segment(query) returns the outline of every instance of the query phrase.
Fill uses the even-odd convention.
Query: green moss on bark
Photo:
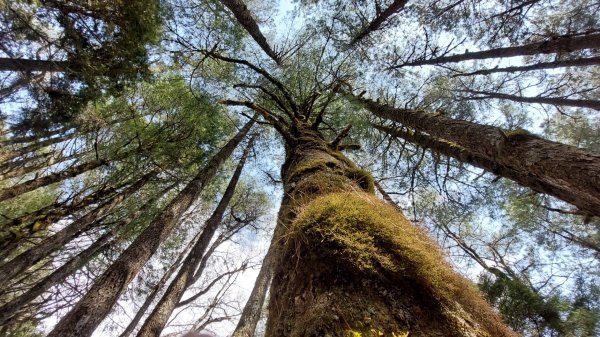
[[[282,257],[288,262],[282,265],[275,282],[277,289],[285,289],[282,293],[275,294],[273,303],[283,308],[290,305],[289,299],[293,297],[293,308],[281,310],[282,316],[274,319],[270,336],[346,336],[354,334],[369,336],[374,333],[390,336],[408,333],[414,336],[515,336],[500,321],[472,284],[452,271],[434,242],[423,232],[409,222],[392,207],[379,200],[371,194],[359,192],[331,193],[315,199],[302,209],[288,231]],[[283,317],[289,310],[295,313],[290,317]]]

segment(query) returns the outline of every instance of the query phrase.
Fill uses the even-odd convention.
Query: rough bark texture
[[[369,174],[356,166],[339,152],[330,148],[320,135],[306,127],[294,131],[296,142],[288,144],[286,162],[283,167],[284,191],[278,226],[286,228],[280,239],[272,286],[266,337],[326,336],[336,337],[384,335],[409,336],[516,336],[499,321],[497,316],[476,290],[474,286],[451,270],[436,245],[392,207],[374,197],[373,181]]]
[[[62,72],[66,71],[67,67],[67,62],[63,61],[36,60],[26,59],[0,58],[0,71],[21,71],[28,72],[43,71]]]
[[[468,52],[461,54],[440,57],[403,63],[399,65],[390,67],[392,69],[407,66],[432,65],[446,63],[452,63],[470,60],[497,58],[530,55],[560,53],[564,52],[567,53],[579,50],[600,47],[600,35],[599,33],[576,36],[562,36],[547,40],[519,46],[499,48],[475,52]]]
[[[350,43],[350,47],[355,44],[367,36],[371,33],[377,30],[393,15],[401,11],[405,6],[408,0],[394,0],[385,10],[380,13],[363,29],[354,37]]]
[[[196,272],[201,273],[203,271],[197,269],[210,243],[222,220],[226,210],[233,196],[242,171],[252,145],[252,139],[247,146],[225,191],[221,199],[212,214],[206,222],[201,234],[188,255],[183,262],[182,266],[173,280],[138,332],[137,337],[159,337],[173,311],[185,291],[193,282],[192,280]]]
[[[22,253],[10,261],[0,267],[0,283],[6,282],[43,259],[56,249],[63,246],[73,238],[74,236],[90,227],[97,221],[105,216],[115,207],[128,197],[138,191],[155,173],[151,173],[146,175],[141,179],[110,199],[65,227],[53,235],[45,239],[30,249]]]
[[[447,141],[449,145],[458,145],[466,150],[465,154],[472,153],[479,157],[472,157],[473,160],[485,159],[493,163],[479,163],[482,168],[493,166],[491,172],[502,175],[534,190],[551,195],[577,206],[580,210],[590,215],[600,216],[600,155],[571,146],[542,139],[523,130],[506,131],[499,128],[460,120],[455,120],[439,114],[432,114],[417,110],[398,109],[366,99],[354,97],[378,117],[398,122],[407,127]]]
[[[281,64],[280,56],[273,50],[260,30],[258,25],[252,16],[252,15],[245,4],[242,0],[220,0],[224,5],[232,11],[235,17],[240,24],[252,37],[267,55],[278,64]]]
[[[181,264],[182,260],[186,257],[196,240],[192,240],[184,250],[179,254],[177,258],[169,268],[163,275],[156,285],[153,287],[151,292],[149,293],[144,302],[137,311],[136,315],[134,317],[123,332],[120,335],[120,337],[129,337],[135,329],[150,306],[154,301],[159,292],[179,267]]]
[[[175,227],[183,213],[189,208],[198,197],[206,185],[215,175],[218,169],[234,150],[246,135],[254,123],[254,119],[249,122],[216,154],[209,161],[198,173],[119,257],[95,283],[92,287],[66,316],[62,318],[48,337],[73,337],[90,336],[96,328],[108,313],[124,289],[133,279]]]

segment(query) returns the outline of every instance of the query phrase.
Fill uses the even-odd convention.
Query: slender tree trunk
[[[600,101],[580,99],[574,99],[550,97],[529,97],[493,92],[470,90],[465,90],[463,91],[479,96],[466,96],[463,98],[470,100],[495,99],[504,99],[516,102],[525,103],[547,104],[561,106],[568,106],[586,108],[600,110]]]
[[[224,5],[232,11],[235,17],[240,24],[252,37],[267,55],[278,64],[281,64],[280,56],[273,50],[260,30],[258,25],[252,16],[252,15],[245,4],[242,0],[220,0]]]
[[[252,146],[253,140],[251,139],[248,144],[224,193],[220,201],[210,217],[206,222],[202,232],[198,240],[184,261],[178,273],[165,292],[151,313],[147,318],[137,335],[139,337],[159,337],[175,307],[182,297],[186,289],[193,283],[192,281],[197,268],[201,261],[210,243],[222,220],[224,214],[233,196],[247,158]]]
[[[260,319],[262,310],[273,274],[273,261],[275,253],[274,252],[276,245],[275,238],[275,234],[266,254],[252,291],[245,305],[236,327],[231,337],[254,337],[257,325]]]
[[[3,180],[25,175],[42,169],[47,168],[53,165],[67,161],[79,158],[85,154],[86,152],[82,153],[76,153],[68,156],[52,157],[53,153],[49,153],[46,157],[50,157],[45,161],[40,163],[32,164],[27,166],[21,165],[16,165],[11,169],[0,175],[0,180]],[[28,162],[32,161],[28,157],[27,160],[18,162]],[[33,158],[34,161],[37,158]]]
[[[71,127],[63,127],[56,130],[44,131],[36,132],[36,134],[28,136],[18,136],[3,140],[0,141],[0,147],[4,147],[8,145],[27,143],[32,142],[44,137],[53,137],[62,134],[71,129]]]
[[[334,337],[383,335],[418,336],[517,336],[499,321],[497,315],[468,281],[454,273],[444,259],[436,244],[392,207],[375,197],[372,177],[334,149],[316,132],[299,126],[293,142],[288,144],[286,159],[283,169],[284,195],[277,225],[285,227],[284,240],[280,240],[271,291],[266,337],[328,336]]]
[[[360,41],[373,32],[377,30],[393,15],[403,10],[408,0],[394,0],[385,10],[380,13],[377,13],[377,16],[363,29],[353,38],[349,45],[352,46]]]
[[[80,199],[76,198],[59,203],[55,203],[40,209],[32,213],[28,213],[2,225],[3,230],[0,230],[0,242],[9,238],[13,241],[20,241],[28,237],[32,234],[39,231],[47,229],[50,225],[69,215],[81,210],[90,205],[98,202],[108,195],[112,194],[116,191],[132,183],[128,182],[118,186],[102,188]],[[70,204],[66,203],[70,200]]]
[[[8,281],[46,257],[53,251],[62,246],[70,240],[77,234],[84,231],[109,213],[114,207],[118,205],[124,200],[142,188],[155,173],[153,172],[146,175],[135,183],[125,189],[121,192],[99,206],[73,222],[55,234],[45,239],[41,242],[0,267],[0,283],[4,283]]]
[[[0,166],[0,174],[4,175],[9,174],[14,170],[20,167],[23,167],[28,164],[28,163],[47,158],[51,156],[57,152],[48,152],[41,154],[36,154],[32,156],[8,162],[2,163]]]
[[[67,70],[67,62],[65,61],[36,60],[28,59],[1,58],[0,59],[0,71],[13,71],[34,72],[38,71],[49,72],[63,72]]]
[[[218,169],[229,156],[246,135],[254,123],[256,117],[247,123],[205,166],[169,204],[117,259],[66,316],[62,318],[48,337],[73,337],[90,336],[96,328],[108,313],[124,289],[133,279],[142,267],[150,258],[175,227],[183,213],[193,204],[209,181],[213,179]]]
[[[196,241],[196,237],[190,241],[188,245],[178,256],[171,266],[166,271],[158,282],[152,289],[146,298],[142,306],[138,309],[136,314],[132,320],[128,325],[124,331],[120,335],[120,337],[129,337],[135,329],[150,306],[160,291],[168,281],[175,272],[180,265],[183,259],[185,258]]]
[[[592,34],[575,36],[562,36],[542,41],[519,46],[507,47],[474,52],[468,52],[461,54],[431,58],[431,59],[420,60],[404,63],[387,68],[389,69],[400,68],[406,66],[433,65],[445,63],[454,63],[463,61],[496,58],[544,54],[563,53],[569,53],[575,51],[600,47],[600,34],[596,33]]]
[[[18,149],[11,151],[7,151],[3,147],[0,151],[5,152],[0,155],[3,161],[8,161],[18,157],[38,150],[44,147],[63,142],[73,137],[73,134],[67,134],[57,137],[50,138],[24,146]]]
[[[106,159],[97,159],[88,162],[73,166],[62,171],[50,174],[46,176],[34,179],[0,190],[0,201],[2,201],[13,198],[36,189],[66,180],[77,176],[80,174],[93,170],[103,165],[106,165],[111,161]],[[122,155],[115,159],[116,160],[125,156]]]
[[[109,231],[96,240],[94,243],[64,264],[24,293],[1,307],[0,308],[0,326],[7,322],[25,305],[29,303],[41,295],[47,290],[53,286],[61,282],[76,271],[98,253],[104,249],[110,247],[109,243],[114,236],[112,231]]]
[[[590,57],[588,58],[579,58],[575,59],[559,60],[551,62],[541,62],[525,66],[517,66],[498,68],[499,67],[488,69],[482,69],[467,73],[463,73],[452,75],[456,77],[478,75],[486,75],[494,73],[505,72],[509,73],[530,71],[534,70],[553,69],[568,67],[578,67],[596,65],[600,65],[600,57]]]
[[[478,156],[471,159],[477,161],[482,158],[493,164],[479,163],[479,167],[494,166],[492,172],[496,172],[525,186],[531,187],[537,191],[551,195],[577,206],[582,211],[590,215],[600,216],[600,155],[574,147],[542,139],[523,130],[506,131],[496,127],[452,119],[439,114],[432,114],[416,110],[398,109],[366,99],[355,97],[355,99],[362,103],[376,116],[400,123],[405,126],[449,142],[465,149],[465,154],[473,153]],[[508,170],[515,171],[513,178]]]

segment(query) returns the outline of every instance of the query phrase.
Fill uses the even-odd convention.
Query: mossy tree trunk
[[[418,110],[400,109],[353,95],[353,99],[362,104],[377,117],[396,122],[417,132],[402,135],[402,131],[383,130],[391,134],[414,141],[419,145],[440,150],[460,160],[488,170],[495,174],[515,181],[538,192],[547,194],[563,200],[578,207],[582,213],[591,216],[600,216],[600,155],[590,151],[540,138],[524,130],[507,131],[497,127],[461,120],[453,119],[440,114],[433,114]]]
[[[374,196],[373,179],[325,141],[318,132],[297,124],[292,131],[293,141],[288,141],[286,162],[283,167],[284,195],[279,216],[278,229],[285,228],[278,241],[267,326],[267,337],[326,336],[510,336],[516,335],[503,325],[489,306],[481,297],[473,285],[452,271],[435,244],[422,232],[410,223],[394,208]]]

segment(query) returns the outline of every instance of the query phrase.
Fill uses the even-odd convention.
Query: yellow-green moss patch
[[[293,223],[287,235],[287,251],[297,251],[301,246],[310,247],[310,259],[330,261],[329,265],[338,272],[347,273],[353,277],[376,280],[386,279],[389,286],[408,282],[432,300],[440,303],[437,307],[455,330],[476,331],[476,336],[515,336],[499,320],[497,316],[470,282],[455,273],[445,260],[437,245],[420,229],[414,226],[393,208],[371,194],[359,192],[343,192],[330,194],[316,198],[303,208]],[[351,322],[348,328],[365,331]]]

